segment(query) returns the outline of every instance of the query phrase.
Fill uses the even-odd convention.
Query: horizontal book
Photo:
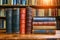
[[[55,22],[46,22],[42,21],[44,22],[33,22],[33,24],[56,24],[56,20]]]
[[[33,26],[34,31],[35,30],[46,29],[56,29],[56,26],[45,26],[41,25],[43,26]]]
[[[54,34],[55,34],[56,31],[54,30],[32,30],[32,33],[35,34],[51,34],[49,33]]]
[[[48,20],[52,21],[50,20],[55,21],[56,21],[56,18],[33,18],[33,20],[45,20],[43,21],[47,20],[50,21]]]

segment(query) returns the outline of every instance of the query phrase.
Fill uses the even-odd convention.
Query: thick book
[[[45,26],[41,25],[43,26],[33,26],[34,31],[35,30],[46,29],[56,29],[56,26]]]
[[[25,30],[26,24],[26,8],[20,8],[20,34],[25,34]]]
[[[19,10],[20,12],[19,8],[13,8],[12,13],[12,32],[15,33],[19,33],[19,13],[20,15]]]
[[[35,34],[55,34],[56,32],[56,30],[32,30],[32,33]]]
[[[12,33],[12,8],[8,8],[4,11],[6,11],[6,33]]]
[[[32,30],[32,12],[31,7],[27,7],[27,11],[26,18],[26,34],[31,34]]]

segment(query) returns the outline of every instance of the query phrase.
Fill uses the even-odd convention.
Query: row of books
[[[6,32],[9,33],[14,33],[27,34],[31,34],[32,32],[32,13],[30,12],[32,12],[30,7],[26,7],[28,8],[6,8],[6,12],[5,10],[6,14]]]
[[[30,34],[33,33],[32,30],[39,29],[40,32],[43,31],[43,32],[52,32],[53,31],[53,33],[55,33],[55,30],[52,30],[56,28],[56,18],[52,18],[52,17],[32,17],[33,15],[32,15],[33,12],[32,12],[32,8],[31,7],[26,7],[26,8],[6,8],[4,13],[6,13],[6,31],[7,33],[19,33],[20,32],[21,34],[25,34],[26,33],[26,34]],[[48,31],[46,29],[48,29]],[[41,28],[39,29],[39,28]],[[43,29],[45,29],[43,30]],[[39,27],[40,26],[40,27]],[[41,30],[40,30],[41,29]],[[36,30],[37,31],[37,30]]]
[[[47,0],[49,1],[45,0],[0,0],[0,5],[8,4],[9,5],[21,5],[19,4],[26,5],[33,5],[44,6],[48,5],[49,6],[53,6],[58,4],[59,6],[60,4],[60,0]]]
[[[55,33],[56,27],[56,18],[52,17],[33,17],[33,28],[32,33],[37,34],[46,34],[53,33],[51,34]]]
[[[52,8],[46,9],[38,9],[32,8],[32,15],[35,16],[60,16],[60,9],[55,8],[57,9],[50,9]]]
[[[19,4],[25,5],[26,4],[26,0],[0,0],[0,5],[21,5]]]

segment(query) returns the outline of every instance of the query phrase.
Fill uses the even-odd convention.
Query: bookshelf
[[[60,37],[60,34],[56,33],[55,35],[50,35],[38,34],[24,34],[26,35],[18,34],[3,34],[3,36],[1,36],[1,40],[2,38],[6,39],[4,38],[9,39],[16,39],[14,38],[19,39],[41,39],[41,40],[46,38],[60,38],[59,35]],[[60,6],[40,6],[28,5],[22,6],[24,5],[0,5],[0,8],[4,9],[7,8],[25,8],[29,7],[37,9],[44,9],[53,8],[51,9],[58,8],[56,9],[60,8]],[[42,17],[54,17],[58,20],[60,20],[59,18],[60,16],[39,16]],[[6,17],[0,17],[0,19],[4,19],[5,21]],[[58,31],[57,29],[56,32]],[[0,30],[2,30],[1,28]],[[5,29],[4,28],[4,30],[5,30]],[[8,38],[8,36],[9,36],[9,37]],[[15,36],[16,36],[16,37],[15,38]],[[47,37],[47,36],[48,36],[49,37]]]

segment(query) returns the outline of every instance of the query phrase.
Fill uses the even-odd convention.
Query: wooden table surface
[[[0,39],[39,39],[52,38],[60,38],[60,30],[56,30],[56,34],[52,35],[47,35],[43,34],[45,35],[40,34],[34,35],[36,34],[31,34],[27,35],[29,34],[24,35],[20,34],[9,34],[3,33],[1,33],[5,31],[3,31],[1,32],[0,30]]]

